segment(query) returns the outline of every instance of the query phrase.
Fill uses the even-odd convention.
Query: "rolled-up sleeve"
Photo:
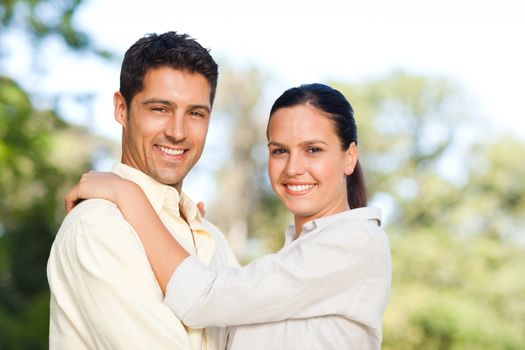
[[[61,229],[53,246],[48,264],[48,276],[51,292],[50,349],[190,349],[184,326],[162,302],[162,294],[156,283],[141,245],[131,226],[122,218],[116,208],[108,204],[102,206],[106,210],[87,210],[74,214],[74,220],[69,220]]]
[[[334,314],[353,315],[376,279],[383,279],[382,284],[388,284],[390,278],[376,268],[387,260],[388,248],[384,249],[384,244],[378,244],[379,237],[370,233],[368,227],[356,224],[345,227],[339,227],[331,232],[324,231],[312,232],[288,245],[275,254],[267,255],[239,269],[229,268],[214,272],[193,257],[187,258],[175,271],[168,285],[165,302],[185,324],[194,327],[237,325],[279,321],[286,319],[303,318]]]

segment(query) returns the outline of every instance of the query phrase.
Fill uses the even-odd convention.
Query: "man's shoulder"
[[[77,205],[67,214],[62,223],[61,230],[64,229],[81,221],[88,222],[94,221],[98,222],[102,220],[124,220],[123,215],[115,204],[107,200],[101,199],[89,199],[81,202]]]
[[[114,234],[108,235],[107,231],[117,232],[122,226],[129,230],[132,230],[130,225],[129,225],[116,205],[109,201],[101,199],[89,199],[81,202],[69,213],[65,217],[55,239],[55,244],[61,244],[64,239],[74,240],[80,237],[94,238],[100,235],[105,235],[106,239],[111,239]]]
[[[89,265],[100,260],[118,260],[130,262],[135,261],[138,256],[147,263],[144,250],[137,235],[130,224],[124,218],[117,206],[107,200],[95,199],[85,201],[76,206],[65,218],[56,236],[50,251],[48,268],[55,268],[67,261],[67,264],[80,264]]]

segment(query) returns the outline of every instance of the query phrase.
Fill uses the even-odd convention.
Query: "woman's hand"
[[[197,207],[199,211],[201,216],[204,217],[205,215],[206,210],[205,209],[205,205],[203,201],[199,201],[197,204]]]
[[[119,205],[119,199],[133,186],[137,186],[132,182],[122,178],[114,173],[108,172],[100,172],[90,171],[90,172],[83,174],[80,180],[65,196],[65,205],[66,213],[68,213],[79,203],[83,200],[97,198],[109,200]]]

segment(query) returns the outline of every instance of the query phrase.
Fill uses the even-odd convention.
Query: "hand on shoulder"
[[[79,182],[65,195],[65,207],[66,213],[69,213],[77,204],[86,199],[92,199],[96,198],[110,200],[119,206],[119,200],[122,200],[122,196],[129,192],[134,187],[139,187],[134,183],[125,179],[112,172],[102,172],[90,171],[87,173],[83,174]]]

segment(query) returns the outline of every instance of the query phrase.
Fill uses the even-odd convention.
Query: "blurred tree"
[[[525,172],[525,163],[520,160],[525,152],[525,145],[522,140],[509,136],[501,136],[493,140],[488,137],[482,138],[472,146],[465,164],[469,171],[468,186],[463,187],[463,198],[460,209],[461,216],[470,218],[467,222],[462,222],[463,225],[458,227],[458,231],[465,231],[476,234],[482,233],[507,242],[515,242],[523,244],[525,240],[525,182],[520,180]]]
[[[37,0],[0,0],[0,41],[3,34],[15,31],[20,31],[28,36],[34,46],[39,47],[45,43],[45,39],[53,37],[57,38],[63,41],[66,46],[74,50],[84,50],[105,57],[111,57],[111,52],[96,47],[87,34],[76,27],[74,22],[75,14],[82,5],[83,0],[69,0],[59,1]],[[0,54],[2,53],[1,40],[0,42]]]
[[[397,72],[387,77],[354,85],[334,83],[353,102],[360,131],[360,149],[373,203],[387,203],[393,209],[385,227],[391,239],[394,274],[392,294],[384,323],[384,349],[525,349],[525,271],[524,226],[525,188],[520,176],[525,173],[522,157],[525,147],[521,140],[478,135],[477,142],[451,167],[450,159],[458,156],[459,131],[474,128],[469,118],[473,113],[458,88],[446,80]],[[50,38],[59,39],[69,48],[106,55],[105,51],[94,48],[87,35],[75,28],[74,16],[82,1],[0,1],[0,349],[47,348],[48,296],[45,274],[45,263],[51,242],[62,216],[62,193],[89,163],[94,141],[84,130],[67,125],[55,111],[40,108],[33,103],[30,94],[2,69],[2,54],[7,53],[2,39],[16,31],[25,33],[37,49]],[[260,110],[268,84],[265,75],[256,68],[243,69],[222,69],[216,110],[229,126],[230,152],[218,178],[219,200],[210,206],[209,217],[228,233],[233,242],[244,249],[247,234],[263,240],[266,252],[282,245],[282,230],[290,217],[271,192],[264,170],[267,158],[264,136],[268,109]],[[463,177],[458,181],[450,174],[459,171]]]
[[[356,110],[356,118],[359,126],[360,140],[360,153],[364,163],[371,195],[377,192],[386,193],[396,204],[394,215],[396,226],[400,229],[433,223],[437,221],[446,209],[447,202],[437,197],[441,196],[451,200],[449,196],[452,184],[439,173],[440,165],[454,150],[457,133],[466,122],[466,113],[468,109],[458,89],[449,80],[413,75],[401,72],[397,72],[384,79],[374,80],[355,86],[335,83],[351,101]],[[426,205],[427,200],[433,201],[439,207]]]
[[[82,1],[66,1],[56,2],[28,1],[0,1],[0,315],[0,349],[47,349],[48,343],[49,296],[45,269],[50,247],[63,215],[62,197],[66,190],[78,177],[80,173],[91,166],[91,155],[96,145],[103,145],[110,148],[114,147],[111,142],[92,136],[83,128],[71,126],[62,120],[56,111],[35,107],[30,94],[1,69],[6,52],[3,39],[8,35],[15,33],[21,38],[28,38],[35,57],[38,49],[49,38],[59,39],[68,47],[74,50],[83,50],[107,57],[107,52],[94,48],[87,35],[74,28],[74,15]]]
[[[229,241],[237,255],[242,261],[260,254],[260,249],[250,249],[248,242],[263,242],[264,250],[279,248],[279,244],[282,240],[282,231],[288,218],[285,210],[274,196],[266,176],[267,152],[265,136],[268,110],[261,111],[262,102],[266,102],[263,92],[267,87],[268,79],[263,73],[254,67],[234,69],[227,65],[221,65],[221,79],[217,98],[216,113],[228,127],[228,135],[223,136],[229,145],[227,160],[217,174],[219,200],[210,207],[210,217],[226,234]]]
[[[353,103],[360,128],[360,149],[371,195],[394,207],[386,229],[390,236],[393,259],[393,285],[391,298],[384,322],[384,349],[522,349],[525,345],[525,303],[522,297],[525,293],[525,249],[524,245],[525,211],[525,186],[515,179],[525,172],[523,162],[518,161],[525,150],[523,141],[495,135],[485,136],[468,121],[473,112],[458,89],[446,80],[407,74],[398,72],[388,77],[353,86],[342,83],[335,83]],[[466,129],[475,136],[475,141],[464,154],[458,146],[464,141],[458,138]],[[449,174],[462,173],[459,180]]]
[[[62,213],[60,194],[65,192],[63,187],[68,181],[68,174],[55,165],[51,158],[55,132],[60,132],[68,126],[52,112],[35,110],[31,104],[29,97],[16,83],[6,77],[0,77],[0,196],[2,200],[0,207],[0,347],[5,349],[35,347],[45,348],[47,344],[47,326],[48,306],[47,284],[45,270],[48,253]],[[36,327],[26,334],[24,330],[29,322]],[[37,317],[41,320],[32,320],[27,317]]]
[[[525,293],[525,270],[524,223],[525,187],[516,178],[525,171],[519,156],[525,152],[525,144],[519,140],[502,137],[483,137],[482,128],[473,127],[474,109],[468,104],[460,89],[448,80],[397,72],[385,78],[369,81],[356,85],[334,83],[350,100],[355,109],[360,132],[360,149],[373,203],[391,206],[386,228],[391,240],[394,274],[392,294],[384,322],[384,349],[522,349],[525,345],[525,303],[522,297]],[[286,211],[270,191],[261,159],[268,157],[262,149],[266,120],[257,118],[256,108],[261,98],[260,82],[247,72],[227,72],[225,88],[228,94],[225,111],[230,120],[232,148],[222,174],[220,201],[209,212],[218,214],[217,223],[228,226],[225,217],[242,222],[242,232],[261,237],[266,234],[273,243],[264,247],[266,252],[276,250],[282,243],[282,228],[289,219]],[[465,152],[465,129],[473,136],[475,141]],[[245,84],[240,82],[248,79],[254,79]],[[478,118],[476,125],[484,122]]]

